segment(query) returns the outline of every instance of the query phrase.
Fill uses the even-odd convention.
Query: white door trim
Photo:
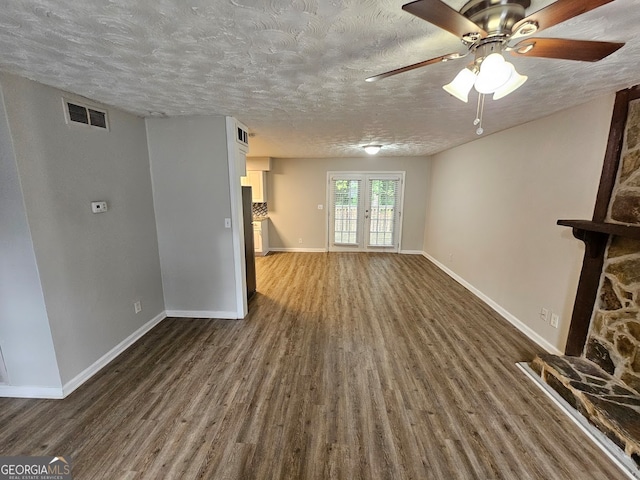
[[[238,148],[235,135],[238,122],[232,117],[226,116],[227,151],[229,171],[232,237],[235,274],[236,306],[238,319],[244,318],[248,312],[248,304],[246,296],[246,261],[244,253],[244,232],[241,182],[240,177],[246,173],[246,158],[238,158],[245,155]]]

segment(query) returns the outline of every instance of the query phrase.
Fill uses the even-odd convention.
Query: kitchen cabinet
[[[253,224],[254,230],[254,244],[255,254],[258,256],[264,256],[268,254],[269,250],[268,228],[269,222],[269,218],[254,220]]]
[[[252,186],[252,199],[253,203],[267,203],[266,176],[266,172],[262,171],[255,171],[247,170],[247,176],[241,178],[241,182],[242,186]]]

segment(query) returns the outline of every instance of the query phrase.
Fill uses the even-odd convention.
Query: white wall
[[[225,117],[178,117],[163,119],[146,119],[147,133],[152,170],[154,198],[166,309],[169,315],[236,318],[236,301],[232,230],[224,227],[224,219],[231,217],[229,174]]]
[[[10,133],[3,99],[0,95],[0,316],[0,346],[6,367],[6,378],[4,383],[15,386],[25,386],[51,388],[61,388],[61,382],[45,305],[30,232]]]
[[[428,193],[426,188],[429,176],[429,157],[368,157],[366,158],[334,158],[292,159],[276,158],[272,159],[272,169],[267,174],[268,196],[268,207],[270,219],[269,240],[271,248],[295,248],[326,249],[327,222],[326,215],[327,171],[406,171],[402,239],[401,250],[423,251],[424,221],[424,210]],[[323,204],[326,210],[318,210],[318,204]],[[303,238],[303,244],[298,243],[299,238]]]
[[[62,383],[67,383],[164,310],[144,119],[107,107],[111,128],[110,132],[65,124],[61,96],[73,97],[53,88],[10,75],[1,75],[1,81],[21,185],[48,317]],[[95,200],[106,200],[110,206],[107,214],[91,214],[90,202]],[[132,305],[137,299],[142,302],[143,311],[136,315]]]
[[[515,317],[550,346],[563,351],[567,334],[584,251],[583,244],[572,236],[570,228],[556,226],[557,219],[591,219],[606,147],[614,97],[610,95],[540,120],[507,130],[433,156],[424,248],[426,252]],[[539,311],[544,306],[560,314],[560,328],[556,329],[540,320]]]

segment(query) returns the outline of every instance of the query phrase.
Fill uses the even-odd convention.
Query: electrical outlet
[[[299,244],[303,244],[303,239],[301,238],[299,238],[298,241]]]
[[[323,210],[323,206],[322,204],[318,204],[317,208],[319,209],[317,210]]]
[[[231,218],[226,218],[224,219],[225,223],[225,228],[229,229],[230,227],[231,229]]]
[[[453,260],[453,255],[451,252],[449,255],[449,262],[451,263]]]
[[[140,301],[136,301],[134,304],[134,310],[136,314],[140,313],[142,310],[141,303]]]
[[[550,313],[548,309],[543,307],[540,311],[540,318],[547,323],[549,323],[550,315]]]
[[[557,328],[558,328],[559,322],[559,315],[555,313],[553,313],[551,317],[550,323],[552,327]]]

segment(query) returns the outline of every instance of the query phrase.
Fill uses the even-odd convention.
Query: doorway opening
[[[404,182],[405,172],[328,172],[328,251],[357,251],[398,252],[400,248],[402,224],[402,210],[404,194]]]
[[[8,377],[4,361],[2,354],[2,350],[0,348],[0,384],[7,384],[8,382]]]

